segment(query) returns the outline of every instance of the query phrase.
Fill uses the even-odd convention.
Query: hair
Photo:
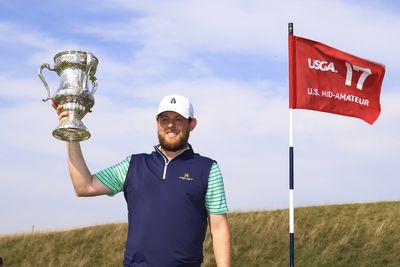
[[[3,266],[3,259],[0,255],[0,266]]]

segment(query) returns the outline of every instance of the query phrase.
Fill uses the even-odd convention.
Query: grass
[[[299,208],[295,209],[295,266],[341,266],[352,267],[383,266],[394,267],[400,266],[400,234],[398,230],[400,225],[400,202],[381,202],[377,203],[338,205]],[[126,223],[101,225],[67,231],[26,234],[20,234],[0,237],[0,254],[4,259],[5,267],[50,266],[122,266],[124,247],[127,229]],[[254,267],[267,266],[289,266],[289,251],[288,210],[230,213],[229,218],[232,236],[232,266]],[[210,235],[208,233],[204,245],[204,267],[216,266],[212,250]]]

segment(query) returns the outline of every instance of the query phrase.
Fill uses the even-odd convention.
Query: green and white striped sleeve
[[[218,165],[215,161],[211,168],[208,181],[208,186],[206,194],[206,200],[205,202],[208,213],[219,214],[223,214],[228,212],[223,181],[222,175]]]
[[[126,159],[115,165],[105,169],[95,174],[96,178],[102,183],[106,186],[111,189],[112,193],[109,195],[112,196],[122,191],[123,191],[123,189],[129,166],[131,158],[129,155]]]

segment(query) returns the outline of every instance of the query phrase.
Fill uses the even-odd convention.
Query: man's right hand
[[[63,105],[61,104],[57,104],[56,102],[52,101],[52,107],[56,110],[58,117],[59,121],[60,121],[65,118],[68,117],[69,112],[63,110]],[[82,117],[84,117],[87,113],[91,113],[93,111],[89,110],[86,110]]]
[[[60,121],[65,118],[68,117],[68,111],[63,111],[63,106],[62,104],[60,105],[56,103],[53,100],[51,106],[56,110],[58,117],[59,121]]]

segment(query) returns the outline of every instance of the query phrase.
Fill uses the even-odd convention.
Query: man
[[[156,120],[159,144],[151,154],[134,154],[121,162],[111,167],[92,175],[86,165],[81,150],[79,142],[68,142],[68,165],[75,192],[79,196],[113,195],[119,192],[123,192],[128,206],[128,234],[125,251],[124,266],[169,267],[199,267],[203,260],[202,249],[208,221],[213,241],[213,250],[218,267],[230,266],[230,232],[226,215],[227,211],[222,175],[215,161],[195,153],[188,141],[190,132],[196,127],[197,121],[194,117],[193,106],[186,97],[179,95],[171,95],[163,98],[159,104]],[[53,105],[61,120],[68,116],[68,112],[62,111],[62,106]]]

